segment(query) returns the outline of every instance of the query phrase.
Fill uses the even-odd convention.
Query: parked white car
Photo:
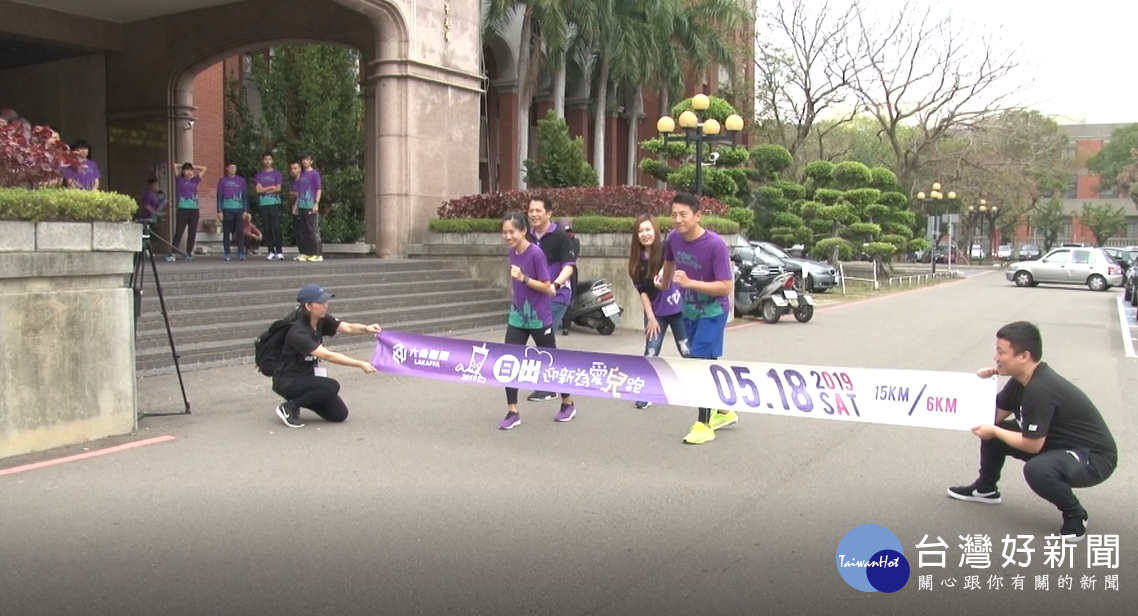
[[[970,251],[970,259],[978,261],[982,261],[985,257],[985,250],[981,244],[972,244]]]
[[[1009,260],[1013,258],[1013,253],[1012,246],[1007,244],[999,245],[997,252],[997,258],[1001,260]]]
[[[1021,287],[1034,286],[1041,284],[1070,284],[1085,285],[1095,291],[1105,291],[1113,286],[1123,285],[1124,272],[1121,266],[1099,248],[1059,248],[1049,252],[1041,260],[1023,261],[1010,264],[1005,271],[1006,279]]]

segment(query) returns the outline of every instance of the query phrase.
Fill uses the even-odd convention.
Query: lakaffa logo
[[[837,568],[844,581],[852,587],[863,592],[877,592],[892,593],[904,587],[909,579],[910,571],[909,563],[903,553],[903,546],[895,534],[885,527],[874,524],[866,524],[854,528],[845,534],[838,546],[836,554]]]
[[[397,343],[392,349],[393,358],[399,363],[402,364],[406,361],[407,357],[407,348],[401,343]]]

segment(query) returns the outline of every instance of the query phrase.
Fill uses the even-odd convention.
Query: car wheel
[[[1034,281],[1031,273],[1023,270],[1016,272],[1014,279],[1015,285],[1022,287],[1033,286]]]
[[[1087,281],[1088,287],[1093,291],[1106,291],[1109,287],[1106,280],[1103,276],[1095,274],[1089,277]]]

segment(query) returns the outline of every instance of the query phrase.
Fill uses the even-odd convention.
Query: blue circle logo
[[[892,593],[904,587],[909,579],[910,568],[901,543],[895,534],[885,527],[874,524],[865,524],[852,529],[844,536],[838,546],[836,557],[838,570],[844,581],[852,587],[863,592],[877,592]]]

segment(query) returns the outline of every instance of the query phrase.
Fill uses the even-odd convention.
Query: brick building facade
[[[1133,200],[1125,195],[1117,195],[1113,187],[1101,186],[1099,176],[1086,169],[1086,161],[1100,151],[1110,141],[1111,132],[1127,124],[1088,124],[1084,123],[1060,123],[1060,129],[1069,136],[1070,141],[1064,156],[1075,161],[1077,172],[1062,196],[1064,212],[1067,216],[1059,233],[1058,242],[1076,242],[1095,243],[1094,234],[1081,222],[1080,217],[1084,204],[1105,204],[1122,209],[1126,216],[1126,225],[1121,233],[1108,240],[1106,244],[1121,246],[1138,245],[1138,208]],[[1044,233],[1042,229],[1034,228],[1026,222],[1018,228],[1015,240],[1016,246],[1027,244],[1042,244]]]

